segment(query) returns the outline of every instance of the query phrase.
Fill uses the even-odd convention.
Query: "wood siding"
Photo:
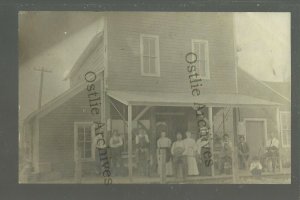
[[[274,133],[277,135],[279,134],[277,128],[276,109],[277,108],[266,108],[260,107],[262,108],[239,108],[239,113],[240,121],[242,121],[246,118],[259,118],[266,119],[267,131],[267,135],[271,135],[269,134]],[[277,138],[280,139],[280,137]]]
[[[88,92],[84,89],[65,103],[61,105],[40,119],[40,133],[39,137],[40,139],[39,143],[40,149],[39,154],[40,170],[41,172],[49,170],[52,172],[60,172],[62,176],[73,176],[75,163],[74,160],[74,122],[86,122],[99,121],[99,119],[94,117],[91,113],[91,110],[89,106]],[[84,168],[89,168],[95,164],[92,162],[84,162]],[[96,91],[100,93],[100,82],[98,81],[96,85]],[[90,169],[86,171],[94,172]],[[45,168],[50,168],[48,169],[42,169]]]
[[[85,73],[89,71],[98,72],[104,69],[104,49],[103,40],[102,38],[98,45],[97,43],[95,48],[92,49],[90,53],[77,70],[71,75],[70,80],[70,86],[72,87],[77,84],[84,81],[84,77]]]
[[[246,118],[259,118],[266,119],[267,131],[267,133],[268,137],[271,133],[274,133],[277,138],[280,142],[280,151],[283,167],[290,167],[291,161],[291,149],[282,147],[281,133],[279,131],[278,133],[277,125],[276,112],[276,108],[241,108],[240,107],[239,112],[240,121],[242,121]]]
[[[185,55],[192,50],[192,39],[208,40],[209,46],[210,80],[204,80],[201,93],[235,93],[235,79],[233,25],[233,16],[229,13],[132,13],[123,12],[119,13],[108,14],[108,29],[108,88],[112,90],[120,90],[176,92],[185,93],[190,92],[190,85],[186,68]],[[159,36],[160,68],[160,77],[141,76],[140,45],[140,34],[151,34]]]

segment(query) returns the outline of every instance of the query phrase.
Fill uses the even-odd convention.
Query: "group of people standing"
[[[157,173],[161,175],[163,167],[165,167],[165,176],[175,176],[178,178],[184,178],[188,176],[210,176],[212,173],[212,168],[213,160],[209,160],[213,152],[211,152],[211,143],[207,128],[202,127],[197,137],[187,130],[184,135],[179,132],[176,135],[176,140],[173,142],[167,135],[167,131],[162,131],[157,141],[156,151],[157,163]],[[278,149],[279,143],[275,136],[271,138],[267,145],[266,152],[259,158],[254,156],[249,164],[249,157],[250,149],[245,140],[245,136],[241,135],[237,144],[239,167],[241,169],[250,169],[250,172],[254,175],[259,175],[265,166],[267,161],[271,159],[271,164],[274,172],[278,162]],[[148,176],[150,175],[150,141],[147,132],[143,129],[139,129],[139,130],[135,137],[136,153],[135,159],[139,175]],[[122,154],[124,142],[122,137],[117,130],[114,130],[108,142],[110,155],[110,165],[113,176],[121,176],[125,173],[123,163]],[[219,159],[217,163],[221,174],[230,174],[232,171],[232,156],[233,148],[232,143],[228,134],[224,134],[223,137]],[[103,144],[95,146],[99,149],[107,147]],[[165,158],[164,162],[161,161]]]
[[[167,137],[167,133],[162,130],[160,137],[157,141],[157,171],[160,175],[162,167],[162,163],[161,156],[163,151],[165,152],[166,174],[168,176],[176,175],[178,178],[181,177],[200,175],[211,175],[211,170],[210,166],[206,166],[204,162],[204,152],[210,149],[209,141],[207,136],[200,137],[197,141],[193,138],[191,132],[187,131],[184,138],[183,134],[178,132],[176,135],[176,140],[172,143],[171,139]],[[139,175],[149,176],[150,154],[149,150],[150,142],[148,135],[144,129],[139,129],[139,130],[135,138],[136,152],[135,158]],[[120,172],[123,167],[122,156],[121,156],[123,145],[123,140],[119,133],[115,130],[112,135],[109,141],[111,156],[110,164],[113,175],[120,175]]]
[[[178,178],[184,178],[187,176],[206,175],[210,175],[211,171],[210,166],[206,166],[204,160],[204,154],[208,148],[210,150],[209,142],[208,138],[201,137],[196,141],[192,136],[191,132],[187,131],[184,139],[182,134],[178,132],[176,135],[176,140],[172,143],[170,139],[166,136],[166,132],[162,131],[160,137],[157,141],[157,146],[158,168],[158,172],[161,173],[162,166],[160,166],[162,163],[161,157],[162,153],[162,150],[164,150],[166,155],[165,158],[166,175],[169,176],[174,175]]]

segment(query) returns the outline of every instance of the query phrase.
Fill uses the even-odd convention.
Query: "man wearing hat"
[[[110,141],[109,145],[111,150],[111,158],[112,174],[115,175],[119,175],[122,173],[120,173],[123,166],[121,153],[122,153],[123,140],[122,139],[120,135],[117,130],[113,130],[113,133],[111,139],[110,137]]]

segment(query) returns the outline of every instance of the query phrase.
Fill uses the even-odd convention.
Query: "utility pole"
[[[44,78],[44,72],[45,72],[49,73],[53,71],[49,70],[48,70],[43,67],[39,67],[41,68],[34,68],[35,71],[40,71],[41,76],[39,77],[41,77],[40,80],[39,97],[38,108],[40,110],[42,103],[42,93]]]

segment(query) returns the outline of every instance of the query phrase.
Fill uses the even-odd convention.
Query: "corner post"
[[[233,110],[233,141],[232,158],[232,169],[233,179],[233,183],[237,183],[239,177],[238,174],[238,158],[237,154],[238,148],[237,149],[238,137],[238,132],[237,128],[238,124],[238,108],[234,107]]]
[[[281,130],[280,123],[280,114],[279,107],[276,107],[276,116],[277,126],[278,140],[280,141],[281,136],[281,132],[280,128]],[[282,167],[281,152],[281,148],[279,148],[279,159],[278,157],[279,161],[279,169],[281,173],[282,171]],[[278,146],[281,147],[282,147],[282,143]]]
[[[132,180],[132,171],[133,167],[132,160],[132,105],[128,104],[128,168],[129,178],[131,182]]]
[[[209,106],[208,109],[209,121],[209,125],[210,129],[209,129],[211,137],[211,149],[212,157],[211,157],[213,161],[212,170],[212,176],[216,175],[215,174],[214,169],[214,148],[213,141],[214,143],[213,130],[213,117],[212,106]]]

